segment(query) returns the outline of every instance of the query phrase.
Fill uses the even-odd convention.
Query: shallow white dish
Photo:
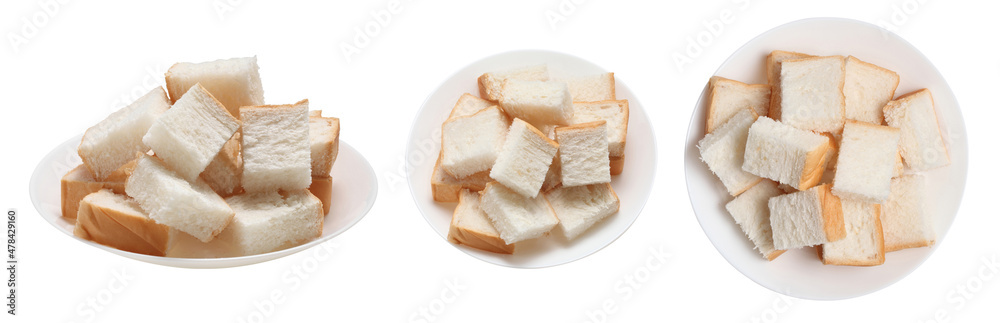
[[[490,263],[506,266],[524,268],[538,268],[559,265],[580,259],[596,252],[611,243],[624,233],[638,216],[648,198],[655,173],[656,159],[656,145],[651,125],[637,98],[616,75],[616,97],[629,100],[629,118],[624,170],[622,174],[612,177],[612,186],[619,197],[621,203],[619,212],[606,218],[573,241],[567,241],[557,234],[518,243],[514,255],[501,255],[459,245],[454,246],[472,256]],[[427,98],[414,121],[407,148],[407,175],[411,193],[418,208],[429,224],[445,240],[447,235],[452,214],[456,203],[441,203],[433,201],[430,180],[440,148],[440,128],[459,97],[464,93],[478,94],[477,78],[484,72],[546,63],[553,78],[601,73],[607,70],[575,56],[550,51],[524,50],[502,53],[479,60],[461,69],[446,80]]]
[[[355,224],[366,215],[375,202],[377,191],[377,180],[369,163],[361,156],[359,152],[345,142],[341,140],[338,157],[331,172],[333,184],[330,212],[325,217],[322,236],[302,245],[286,249],[263,254],[248,256],[213,258],[217,251],[191,247],[196,244],[190,239],[179,239],[178,244],[173,246],[167,257],[152,256],[124,251],[73,236],[74,221],[61,217],[61,197],[60,180],[68,171],[83,163],[76,152],[82,135],[68,140],[56,147],[40,161],[31,177],[29,192],[32,202],[39,214],[60,231],[81,242],[109,252],[130,258],[160,265],[191,268],[221,268],[247,265],[279,258],[304,250],[324,242],[340,234]]]
[[[956,216],[966,182],[968,150],[964,122],[955,96],[942,76],[928,59],[915,48],[897,35],[867,23],[840,18],[818,18],[796,21],[777,27],[758,36],[739,49],[722,64],[715,75],[750,83],[765,84],[766,80],[763,68],[765,57],[770,51],[779,49],[818,55],[851,55],[897,72],[901,77],[896,96],[926,87],[932,91],[942,132],[952,161],[950,166],[926,172],[931,199],[928,206],[932,213],[938,244],[942,242]],[[700,159],[696,144],[704,135],[704,123],[707,106],[707,87],[696,105],[689,127],[686,144],[685,171],[690,199],[696,215],[707,236],[728,262],[750,279],[771,290],[798,298],[829,300],[852,298],[879,290],[900,280],[917,268],[935,251],[937,247],[910,249],[888,253],[884,265],[872,267],[825,266],[819,260],[813,247],[788,251],[770,263],[758,253],[723,206],[732,199],[721,183]]]

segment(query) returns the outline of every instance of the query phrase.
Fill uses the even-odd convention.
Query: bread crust
[[[616,100],[617,99],[616,90],[616,84],[614,74],[613,72],[612,72],[607,73],[607,74],[610,80],[609,82],[610,84],[610,95],[612,100]]]
[[[824,184],[816,187],[819,195],[822,207],[822,214],[824,231],[828,242],[838,241],[846,237],[846,229],[844,224],[841,200],[832,193],[828,184]]]
[[[497,235],[479,231],[469,228],[461,227],[458,222],[459,217],[457,212],[461,209],[457,206],[453,212],[452,222],[451,220],[447,240],[455,244],[460,244],[485,251],[503,254],[513,254],[516,244],[507,244]],[[464,197],[460,197],[459,203],[463,203]],[[479,194],[476,194],[477,199]]]
[[[437,202],[458,202],[462,189],[468,189],[471,191],[480,191],[484,189],[487,182],[492,181],[489,175],[491,169],[470,175],[462,179],[457,179],[443,171],[440,166],[441,160],[441,153],[439,153],[431,179],[431,186],[433,199]],[[442,181],[437,180],[439,170],[443,172],[442,176],[452,180],[452,182]]]
[[[623,171],[625,163],[625,156],[611,156],[610,159],[610,169],[611,175],[620,175]]]
[[[61,195],[61,204],[62,216],[68,219],[76,219],[78,215],[80,204],[84,197],[92,193],[105,189],[111,190],[117,194],[124,194],[125,181],[98,181],[94,179],[92,174],[84,165],[80,165],[65,174],[60,181]]]
[[[171,239],[171,230],[168,226],[158,223],[148,218],[138,218],[115,209],[89,203],[84,199],[80,204],[80,211],[77,223],[74,229],[74,235],[108,246],[122,250],[137,253],[156,256],[165,256]]]
[[[823,175],[827,168],[828,159],[830,156],[830,151],[832,148],[830,137],[823,136],[827,139],[825,143],[807,154],[805,163],[803,166],[802,171],[797,189],[802,190],[806,190],[818,184],[822,180]]]
[[[707,134],[712,132],[715,128],[724,124],[726,120],[723,120],[716,125],[717,121],[722,116],[718,116],[715,108],[719,97],[717,92],[715,91],[716,87],[719,82],[728,83],[738,86],[750,89],[756,88],[759,89],[767,89],[770,93],[771,89],[771,86],[767,84],[749,84],[734,80],[718,76],[711,76],[709,83],[710,94],[709,97],[709,102],[707,114],[705,122],[705,133]],[[750,107],[755,113],[758,117],[757,107]],[[773,92],[771,92],[770,96],[773,96]],[[770,107],[764,111],[769,111]]]
[[[319,199],[322,204],[323,214],[325,215],[329,214],[331,203],[332,193],[332,187],[333,185],[331,176],[313,176],[312,181],[308,189],[312,195]]]
[[[767,79],[768,83],[771,87],[771,97],[767,116],[777,121],[781,121],[781,99],[780,76],[780,63],[789,57],[800,58],[816,57],[812,55],[795,52],[778,50],[774,50],[765,57],[765,67],[767,74]],[[787,58],[780,58],[777,56],[782,56]]]
[[[885,247],[885,243],[881,219],[881,204],[873,204],[873,219],[875,227],[872,233],[875,235],[876,246],[877,250],[875,259],[868,261],[861,259],[839,258],[828,258],[824,256],[823,249],[823,245],[817,246],[818,255],[821,261],[825,265],[856,266],[875,266],[884,264],[885,260],[885,254],[887,251]]]

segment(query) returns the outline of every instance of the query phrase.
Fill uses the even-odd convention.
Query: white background
[[[390,1],[343,1],[326,5],[301,1],[175,1],[150,4],[133,1],[45,1],[5,1],[0,9],[0,111],[3,173],[0,207],[20,210],[18,322],[151,321],[275,322],[284,321],[603,321],[803,321],[826,322],[863,320],[905,322],[952,321],[996,320],[1000,315],[1000,279],[983,260],[1000,260],[1000,217],[992,200],[996,198],[995,144],[1000,62],[997,58],[1000,4],[984,1],[798,1],[700,2],[580,1],[564,8],[565,20],[551,25],[545,11],[560,12],[560,1],[403,1],[389,22],[348,60],[341,50],[342,44],[354,44],[356,30],[375,20],[370,12],[386,9]],[[849,300],[828,302],[787,299],[752,282],[730,266],[706,239],[689,206],[682,167],[686,127],[703,85],[727,56],[754,36],[786,22],[816,16],[846,17],[874,23],[895,21],[895,31],[922,51],[948,80],[961,105],[969,135],[970,165],[965,197],[954,226],[926,263],[905,279],[881,291]],[[374,166],[381,187],[375,207],[359,224],[323,246],[268,263],[218,270],[177,269],[133,261],[79,243],[50,226],[33,210],[26,190],[36,163],[54,146],[79,133],[158,83],[170,63],[258,55],[268,103],[285,103],[308,97],[312,105],[342,119],[342,138],[358,149]],[[637,94],[654,124],[660,156],[652,196],[635,224],[616,242],[588,258],[553,268],[529,270],[500,267],[469,257],[439,237],[417,212],[405,183],[403,154],[411,122],[425,97],[454,71],[485,56],[516,49],[549,49],[580,56],[612,71]],[[681,69],[671,60],[726,10],[734,17]],[[646,266],[655,249],[671,255],[663,266]],[[27,43],[10,43],[28,27]],[[421,309],[432,308],[433,318],[420,316]],[[646,280],[628,285],[636,273]]]

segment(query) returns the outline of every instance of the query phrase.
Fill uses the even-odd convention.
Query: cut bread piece
[[[108,190],[99,190],[83,198],[79,206],[79,211],[74,229],[75,236],[128,252],[157,256],[165,256],[173,238],[174,232],[170,227],[160,224],[149,218],[136,202],[123,195],[116,194]]]
[[[143,142],[143,137],[153,124],[156,119],[170,108],[170,103],[162,87],[157,87],[134,102],[110,115],[96,125],[86,130],[78,148],[78,153],[86,166],[97,180],[105,180],[108,175],[129,161],[135,159],[135,154],[147,151],[149,147]]]
[[[849,120],[844,128],[833,187],[833,192],[840,197],[870,203],[880,203],[889,197],[891,180],[895,169],[895,156],[898,151],[900,133],[898,129],[890,127]]]
[[[207,166],[200,176],[217,194],[224,197],[233,195],[239,193],[242,189],[241,180],[243,169],[243,164],[240,147],[241,137],[241,132],[236,132]]]
[[[255,255],[280,250],[299,245],[322,235],[324,214],[321,201],[306,190],[280,191],[237,195],[226,199],[236,213],[232,223],[216,238],[222,242],[226,242],[238,249],[241,255]]]
[[[767,81],[771,88],[771,93],[769,107],[767,116],[775,120],[781,120],[781,88],[780,84],[781,66],[781,62],[792,59],[798,59],[816,57],[812,55],[788,51],[774,50],[765,58],[765,67],[767,75]]]
[[[308,114],[308,99],[291,105],[241,107],[240,112],[243,123],[242,134],[242,150],[244,166],[242,182],[245,191],[252,193],[274,190],[301,190],[310,187],[312,168],[310,142],[310,130]]]
[[[515,244],[508,244],[501,238],[499,233],[481,207],[479,194],[468,190],[461,190],[459,194],[459,201],[456,207],[451,221],[447,238],[450,242],[467,246],[485,251],[504,254],[514,254]]]
[[[520,118],[536,126],[547,125],[569,125],[573,117],[573,101],[567,85],[562,82],[536,81],[529,81],[510,79],[504,82],[502,89],[502,96],[499,102],[503,110],[512,118]]]
[[[840,199],[831,193],[828,185],[824,184],[812,188],[808,190],[774,197],[768,200],[768,205],[775,249],[786,250],[822,244],[843,239],[846,235]]]
[[[774,180],[780,183],[789,185],[799,190],[805,190],[811,188],[821,180],[826,169],[828,154],[831,144],[829,138],[822,135],[792,127],[765,117],[759,117],[750,128],[748,135],[744,159],[743,170],[755,175]]]
[[[165,75],[167,88],[172,102],[176,102],[193,86],[199,83],[220,102],[224,105],[231,115],[239,118],[239,108],[245,106],[258,106],[264,104],[263,90],[259,73],[256,57],[244,57],[218,60],[200,63],[177,63],[170,67]]]
[[[880,205],[848,199],[844,199],[842,205],[844,226],[847,233],[845,238],[837,241],[824,243],[817,248],[823,264],[828,265],[861,266],[874,266],[883,264],[885,260],[885,253],[883,233],[883,228],[880,218]]]
[[[240,122],[230,114],[222,104],[218,101],[201,85],[195,84],[168,110],[155,120],[142,140],[161,159],[182,178],[193,182],[205,169],[239,128]]]
[[[318,177],[314,176],[309,188],[310,193],[311,193],[321,201],[324,216],[330,212],[331,202],[333,191],[332,176],[322,176]]]
[[[899,75],[892,71],[861,60],[848,55],[845,65],[845,82],[843,91],[845,99],[845,115],[847,119],[865,122],[878,125],[882,125],[884,121],[882,109],[888,102],[892,100],[899,82]]]
[[[567,83],[570,93],[574,101],[595,101],[616,100],[614,73],[605,73],[590,75],[567,78],[563,80]]]
[[[780,120],[784,123],[804,130],[839,133],[843,127],[845,119],[845,102],[843,89],[845,80],[844,56],[827,56],[821,57],[785,60],[781,62],[781,93]]]
[[[468,93],[464,93],[459,99],[451,111],[448,119],[459,117],[472,115],[484,109],[496,105],[493,102],[480,98]]]
[[[609,153],[611,157],[623,157],[625,152],[629,115],[629,105],[627,100],[612,100],[610,101],[580,102],[573,102],[573,108],[574,112],[572,120],[572,124],[578,124],[599,121],[606,121],[608,129],[608,135]]]
[[[311,172],[312,176],[329,176],[339,151],[340,118],[309,117],[309,142],[311,153]]]
[[[496,102],[500,100],[502,87],[505,80],[510,79],[533,81],[549,81],[549,75],[547,65],[535,65],[531,66],[521,67],[505,70],[485,73],[478,78],[480,97],[487,100]]]
[[[446,172],[441,165],[441,156],[439,153],[439,157],[436,162],[431,181],[432,193],[434,200],[438,202],[458,202],[460,190],[467,189],[473,191],[482,191],[487,183],[493,181],[489,174],[489,170],[473,174],[465,177],[461,179],[457,179]]]
[[[230,206],[200,178],[193,182],[187,181],[171,170],[157,158],[142,154],[137,165],[126,183],[125,192],[137,201],[143,210],[155,221],[187,233],[203,242],[210,241],[229,224],[233,217],[234,213]]]
[[[558,219],[563,236],[568,240],[573,240],[597,223],[609,216],[618,212],[620,205],[619,199],[609,183],[557,188],[545,194],[545,198],[551,206]]]
[[[84,165],[80,165],[66,173],[62,178],[60,182],[61,190],[61,204],[62,216],[69,219],[75,219],[78,213],[80,201],[90,194],[105,189],[111,190],[115,193],[120,194],[124,194],[125,180],[115,181],[97,181],[90,172]]]
[[[770,198],[784,194],[773,181],[763,180],[735,198],[725,205],[726,209],[754,245],[754,249],[758,250],[764,258],[770,261],[781,255],[785,250],[779,250],[774,247],[768,202]]]
[[[556,128],[555,132],[557,141],[559,145],[559,156],[562,186],[567,187],[606,183],[611,182],[610,163],[607,141],[607,130],[606,121],[600,121],[578,124],[571,126]]]
[[[767,115],[769,108],[771,92],[770,86],[766,84],[748,84],[714,75],[709,82],[710,95],[705,128],[706,133],[711,133],[736,114],[748,108],[753,109],[757,116]]]
[[[546,234],[560,222],[551,207],[543,196],[538,196],[534,198],[527,198],[496,182],[489,182],[481,194],[481,208],[487,214],[494,226],[500,233],[501,239],[508,244],[513,244],[517,242],[540,237]]]
[[[928,198],[927,185],[923,175],[914,174],[892,179],[892,193],[883,205],[883,214],[882,218],[886,252],[929,246],[935,244],[936,236],[930,215],[930,211],[927,207],[925,202]]]
[[[543,134],[537,129],[523,120],[515,118],[509,129],[503,146],[490,172],[490,177],[507,187],[522,195],[532,198],[536,197],[544,181],[554,157],[560,145]]]
[[[698,144],[701,160],[707,164],[709,168],[723,183],[730,195],[737,196],[763,179],[742,169],[749,130],[759,116],[752,108],[744,108],[714,131],[705,136]]]
[[[886,121],[889,126],[899,128],[901,132],[900,147],[902,157],[909,168],[918,171],[924,171],[944,166],[950,164],[950,158],[943,138],[940,131],[940,126],[935,111],[934,103],[930,90],[922,89],[903,96],[887,104],[883,110]]]
[[[483,110],[472,115],[463,117],[458,117],[445,121],[442,127],[442,150],[441,163],[444,170],[450,175],[459,179],[464,178],[473,174],[489,170],[493,165],[501,151],[510,122],[504,113],[494,106]]]

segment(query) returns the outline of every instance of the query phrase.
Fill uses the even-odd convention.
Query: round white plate
[[[951,165],[926,173],[932,200],[928,201],[937,235],[937,244],[941,243],[956,215],[965,185],[968,153],[964,123],[956,98],[944,79],[931,62],[915,48],[897,35],[870,24],[853,20],[833,18],[818,18],[792,22],[773,29],[753,39],[734,53],[718,70],[715,75],[750,83],[765,84],[766,80],[763,67],[766,55],[773,50],[786,50],[818,55],[850,55],[897,72],[900,77],[897,95],[926,87],[932,91],[942,132],[952,161]],[[732,199],[721,183],[700,160],[696,144],[704,135],[704,123],[707,106],[707,87],[695,108],[689,127],[686,146],[685,169],[690,199],[696,215],[707,236],[729,263],[753,281],[776,292],[800,298],[830,300],[857,297],[887,287],[912,272],[932,254],[936,247],[911,249],[888,253],[884,265],[871,267],[824,266],[819,260],[813,247],[788,251],[770,263],[760,256],[723,206]]]
[[[568,263],[587,256],[607,246],[624,233],[640,213],[650,193],[656,165],[656,145],[651,125],[637,98],[616,75],[616,95],[618,99],[628,99],[630,111],[625,158],[625,166],[622,174],[612,177],[612,186],[620,199],[620,210],[594,226],[573,241],[567,241],[557,234],[518,243],[514,255],[501,255],[459,245],[454,246],[472,256],[490,263],[506,266],[524,268],[540,268]],[[441,203],[433,201],[430,182],[435,162],[440,150],[440,128],[462,93],[478,94],[477,77],[486,72],[531,65],[548,64],[550,75],[554,78],[602,73],[608,71],[579,57],[550,51],[524,50],[502,53],[479,60],[461,69],[446,80],[426,99],[413,124],[406,154],[409,186],[417,207],[434,230],[445,240],[456,203]]]
[[[248,256],[213,258],[213,254],[223,254],[225,252],[206,249],[192,238],[188,239],[181,238],[166,257],[153,256],[123,251],[73,236],[74,221],[61,217],[60,180],[68,171],[83,163],[76,153],[82,134],[66,141],[58,146],[42,159],[32,174],[29,189],[32,203],[41,215],[58,230],[79,241],[109,252],[141,261],[168,266],[192,268],[221,268],[247,265],[279,258],[304,250],[324,242],[345,231],[364,217],[374,204],[377,192],[377,182],[373,169],[360,153],[345,142],[341,140],[337,160],[331,172],[333,184],[330,212],[325,217],[322,236],[302,245],[286,249],[263,254]]]

